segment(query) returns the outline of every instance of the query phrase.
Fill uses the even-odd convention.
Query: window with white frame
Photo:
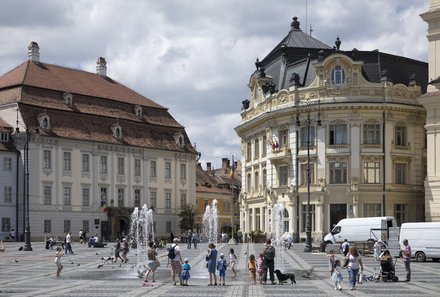
[[[102,207],[106,205],[107,205],[108,201],[107,200],[107,187],[100,187],[100,206]]]
[[[66,171],[71,171],[71,152],[64,152],[63,155],[63,170]]]
[[[377,184],[381,182],[380,179],[380,168],[381,163],[372,161],[373,162],[365,161],[367,162],[363,162],[363,175],[364,183],[373,184]]]
[[[287,209],[284,209],[283,214],[283,233],[290,232],[289,226],[290,222],[290,220],[289,213]]]
[[[156,209],[157,207],[157,192],[155,191],[150,191],[150,207],[152,207]]]
[[[182,180],[186,180],[186,164],[180,164],[180,179]]]
[[[72,232],[71,231],[71,221],[69,220],[64,220],[64,225],[63,223],[64,229],[64,231],[63,229],[64,233]]]
[[[258,138],[255,139],[254,148],[254,159],[258,159],[259,157],[259,150],[260,152],[259,147],[260,145],[259,140]]]
[[[52,169],[51,168],[51,151],[49,150],[44,150],[43,153],[43,169],[48,170]]]
[[[286,165],[282,165],[278,167],[278,176],[279,186],[287,186],[288,182],[288,166]]]
[[[406,176],[407,164],[405,163],[395,163],[395,183],[398,184],[405,184],[406,182]]]
[[[3,162],[3,170],[6,171],[12,171],[12,158],[8,157],[4,157]]]
[[[187,203],[187,194],[185,193],[181,193],[181,204],[180,202],[182,209]]]
[[[379,144],[381,143],[380,134],[380,125],[378,124],[364,124],[363,127],[363,143],[366,144]]]
[[[139,177],[141,176],[141,160],[139,159],[135,159],[134,162],[134,176]]]
[[[246,144],[246,161],[251,161],[251,143],[249,140]]]
[[[347,183],[347,163],[345,162],[329,162],[329,174],[330,184],[343,184]]]
[[[52,187],[49,185],[44,185],[43,188],[43,204],[46,205],[52,205]]]
[[[150,163],[150,177],[157,177],[157,164],[155,160],[151,160]]]
[[[262,176],[263,181],[262,182],[263,188],[266,188],[267,186],[267,170],[265,169],[263,169]]]
[[[43,224],[44,226],[43,225],[44,231],[44,233],[49,234],[47,233],[52,233],[51,226],[51,220],[45,219]]]
[[[141,196],[141,189],[135,189],[134,192],[134,197],[135,207],[138,207],[139,209],[141,202],[140,200]]]
[[[165,195],[165,209],[171,209],[172,201],[172,197],[171,192],[166,192]]]
[[[347,126],[346,124],[333,124],[329,125],[329,145],[339,145],[346,144],[348,143]]]
[[[305,232],[306,230],[307,223],[308,205],[302,205],[302,219],[301,232]],[[314,204],[310,204],[310,215],[311,227],[312,233],[315,229],[316,224],[315,219],[315,206]]]
[[[334,86],[339,87],[345,82],[345,72],[342,66],[338,65],[337,65],[332,69],[331,79]]]
[[[100,156],[100,173],[103,174],[107,174],[108,172],[107,156]]]
[[[279,143],[280,147],[287,146],[288,146],[289,142],[288,144],[289,139],[288,134],[288,130],[286,129],[281,129],[279,132]]]
[[[251,173],[247,173],[246,178],[246,189],[249,194],[251,191],[251,186],[252,188],[251,181]]]
[[[300,134],[300,141],[299,146],[302,148],[307,148],[309,144],[311,146],[309,147],[314,147],[316,143],[315,137],[316,131],[316,127],[314,126],[310,126],[310,134],[308,137],[308,128],[307,126],[305,127],[301,127],[299,132]],[[309,140],[308,142],[308,138],[309,136]]]
[[[254,187],[255,191],[259,191],[259,173],[260,172],[256,171],[254,173]]]
[[[406,222],[406,217],[407,205],[403,204],[395,204],[394,207],[394,216],[396,220],[397,224],[397,226],[401,226],[401,224]]]
[[[84,206],[86,207],[90,205],[90,188],[88,187],[83,187],[82,190],[82,206]]]
[[[12,187],[10,186],[5,186],[4,189],[4,203],[12,203]]]
[[[364,204],[364,217],[376,217],[381,216],[382,212],[382,208],[380,203],[368,203]]]
[[[302,185],[307,185],[308,183],[308,163],[301,163],[300,166],[300,177],[299,184]],[[315,164],[311,162],[310,163],[310,184],[315,184]]]
[[[90,171],[90,167],[89,154],[82,154],[82,172],[85,173],[89,173]]]
[[[407,131],[406,126],[400,125],[396,125],[395,130],[395,145],[398,146],[407,146]]]
[[[8,142],[9,140],[9,133],[5,132],[0,132],[0,142]]]
[[[1,231],[4,232],[9,232],[11,228],[11,219],[8,217],[2,217],[2,224],[1,229],[2,227]]]
[[[71,187],[69,186],[64,186],[63,189],[63,205],[66,206],[71,206]]]
[[[122,176],[125,175],[125,161],[123,157],[118,157],[118,172],[117,170],[118,175]]]
[[[265,157],[267,153],[267,139],[266,135],[263,136],[262,145],[262,157]]]
[[[165,179],[171,179],[171,162],[167,162],[169,161],[165,162],[165,172],[164,170],[165,175]]]
[[[125,193],[124,188],[119,188],[117,189],[118,201],[118,207],[124,207],[124,203]]]

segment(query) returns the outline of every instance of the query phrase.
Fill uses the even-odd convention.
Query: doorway
[[[329,224],[330,230],[328,231],[331,231],[337,223],[341,220],[346,218],[347,216],[347,205],[345,204],[330,204],[330,226]]]

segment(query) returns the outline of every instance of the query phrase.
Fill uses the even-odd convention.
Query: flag
[[[101,210],[104,212],[108,211],[107,210],[107,205],[106,200],[102,199],[101,202]]]
[[[234,160],[234,156],[232,156],[232,165],[230,171],[230,176],[233,180],[234,176],[235,166]]]

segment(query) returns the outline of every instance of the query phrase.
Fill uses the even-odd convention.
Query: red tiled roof
[[[200,167],[202,166],[197,165],[196,168],[196,192],[212,193],[223,194],[231,194],[231,193],[228,189],[223,187],[219,187],[219,186],[214,177],[211,176]]]

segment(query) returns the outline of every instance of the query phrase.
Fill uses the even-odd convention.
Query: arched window
[[[345,81],[345,73],[343,67],[339,65],[337,65],[333,68],[332,73],[332,82],[334,86],[338,87],[342,85]]]

